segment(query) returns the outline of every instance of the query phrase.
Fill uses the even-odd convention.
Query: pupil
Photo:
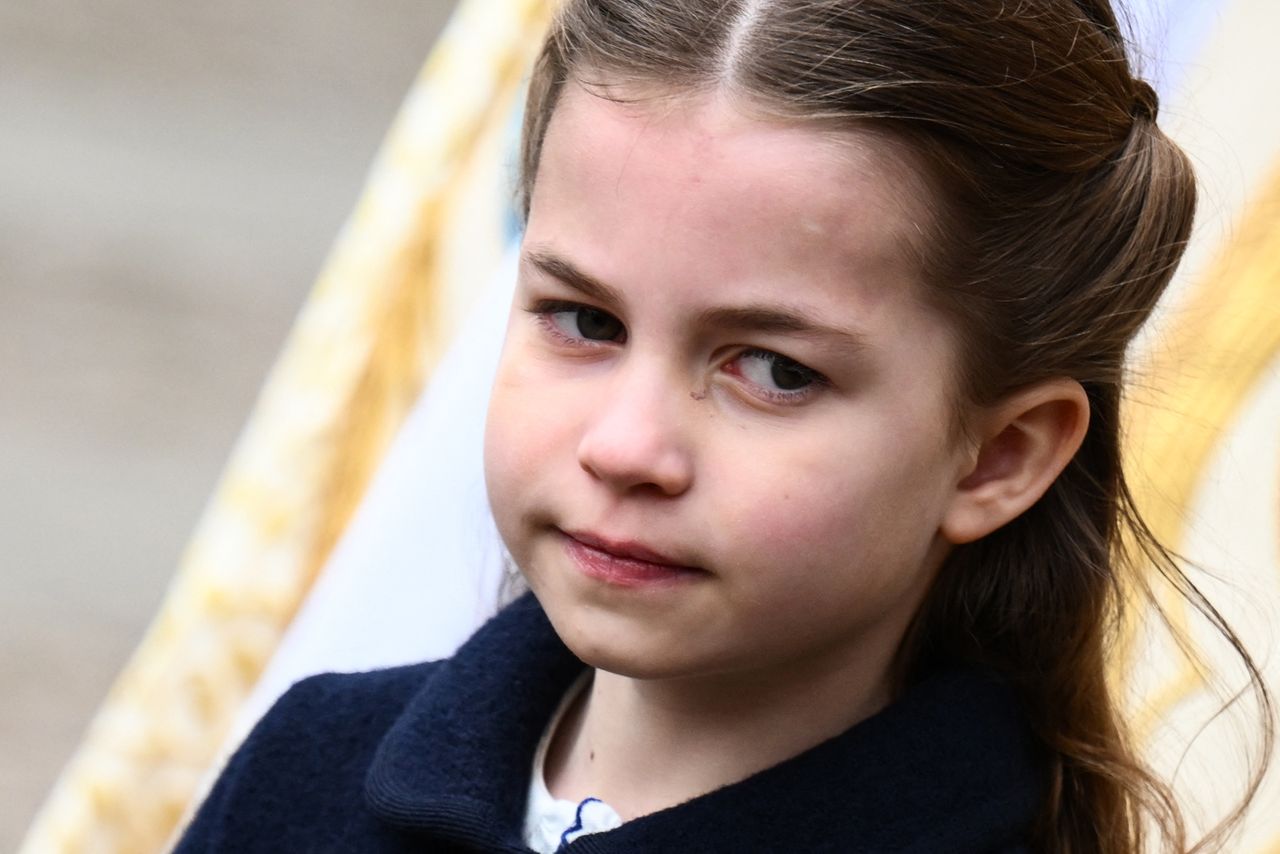
[[[621,324],[617,319],[606,313],[596,310],[583,308],[578,311],[577,324],[580,334],[585,338],[593,340],[605,340],[615,338],[621,331]]]
[[[775,359],[771,369],[771,379],[780,390],[794,390],[805,387],[810,381],[809,377],[799,366],[782,363]]]

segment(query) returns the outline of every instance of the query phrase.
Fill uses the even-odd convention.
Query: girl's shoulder
[[[241,748],[280,762],[299,763],[322,762],[330,774],[335,756],[332,749],[335,736],[340,734],[340,742],[351,747],[367,742],[373,747],[399,717],[410,700],[423,689],[442,662],[432,661],[377,670],[347,673],[323,673],[302,679],[282,695],[255,727]],[[325,745],[323,754],[317,752],[317,745]]]
[[[349,816],[361,799],[366,773],[383,738],[440,665],[438,661],[356,673],[327,673],[305,678],[291,687],[267,712],[229,761],[177,847],[178,854],[201,851],[310,850],[331,838],[335,828],[327,827],[325,816]]]
[[[353,715],[372,723],[384,714],[393,721],[397,713],[426,683],[442,661],[431,661],[367,671],[340,673],[323,673],[307,677],[294,684],[273,706],[258,727],[277,725],[285,718],[306,717],[318,725],[328,721],[349,723],[348,718]]]

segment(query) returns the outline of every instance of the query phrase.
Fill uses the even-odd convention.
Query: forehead
[[[650,273],[695,285],[729,281],[743,287],[804,284],[830,295],[873,303],[889,295],[919,294],[921,245],[928,230],[933,200],[926,180],[905,146],[872,129],[833,129],[803,122],[764,117],[721,92],[623,102],[608,100],[571,83],[563,92],[544,141],[530,212],[529,236],[540,244],[552,243],[601,276]]]

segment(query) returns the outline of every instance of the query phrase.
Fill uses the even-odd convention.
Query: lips
[[[626,587],[679,583],[706,574],[705,570],[683,564],[641,543],[630,541],[611,540],[588,532],[564,532],[566,550],[577,566],[587,575],[605,582]]]

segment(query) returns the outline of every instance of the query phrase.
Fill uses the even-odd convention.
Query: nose
[[[623,369],[609,379],[607,388],[587,421],[578,446],[578,459],[582,469],[617,492],[649,491],[668,496],[677,496],[689,489],[693,479],[693,463],[684,428],[675,384],[660,377]]]

